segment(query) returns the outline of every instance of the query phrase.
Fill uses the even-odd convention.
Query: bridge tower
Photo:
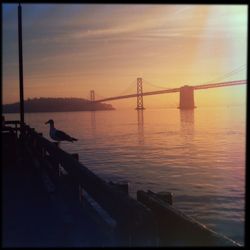
[[[92,90],[90,92],[90,100],[92,104],[92,109],[94,112],[95,108],[95,102],[94,104],[95,98],[95,92],[96,91]]]
[[[143,110],[145,109],[143,105],[143,89],[142,82],[142,78],[137,78],[137,105],[136,110]]]
[[[92,102],[95,101],[95,92],[96,91],[92,90],[90,92],[90,99]]]
[[[186,109],[193,109],[197,107],[194,104],[194,91],[193,87],[186,85],[180,88],[180,104],[178,108],[183,110]]]

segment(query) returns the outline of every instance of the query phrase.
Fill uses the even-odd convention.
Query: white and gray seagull
[[[44,124],[49,124],[50,126],[50,131],[49,133],[51,138],[54,140],[59,142],[64,141],[71,141],[69,142],[77,141],[77,139],[70,136],[64,132],[56,129],[54,125],[54,121],[51,119],[49,120]]]

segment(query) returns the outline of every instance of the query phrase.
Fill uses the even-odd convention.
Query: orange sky
[[[70,5],[56,4],[23,4],[23,39],[25,99],[35,97],[72,97],[89,98],[91,89],[95,90],[97,99],[103,97],[108,97],[136,92],[136,77],[142,77],[144,81],[144,91],[160,90],[159,86],[164,88],[179,87],[185,84],[194,85],[210,82],[215,82],[246,79],[247,43],[247,5],[122,5],[98,5],[74,4]],[[17,33],[17,4],[3,4],[3,104],[18,101],[18,56]],[[221,105],[242,104],[246,103],[246,86],[229,87],[204,90],[195,92],[195,99],[196,105]],[[146,107],[176,107],[179,103],[179,94],[166,94],[143,98]],[[136,107],[136,99],[127,99],[110,102],[117,108]]]

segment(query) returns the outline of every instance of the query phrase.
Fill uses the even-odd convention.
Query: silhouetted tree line
[[[114,110],[114,109],[111,104],[99,103],[91,103],[91,101],[85,99],[79,98],[34,98],[32,99],[28,98],[28,99],[24,101],[24,111],[27,112],[54,112],[77,111],[81,111],[104,110]],[[16,103],[8,104],[3,105],[3,112],[8,113],[14,113],[19,112],[20,108],[19,102]]]

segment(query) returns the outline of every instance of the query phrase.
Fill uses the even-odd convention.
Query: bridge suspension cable
[[[128,92],[128,90],[135,89],[136,84],[134,79],[128,86],[128,87],[121,92],[115,96],[111,97],[106,97],[96,94],[98,100],[99,99],[112,100],[124,98],[128,98],[136,96],[136,94],[135,93],[131,94],[125,96],[124,94]],[[204,85],[224,79],[228,79],[229,77],[242,71],[246,69],[246,64],[243,64],[237,68],[219,77],[215,78],[214,79],[203,83],[197,86],[200,89],[202,89],[202,86],[200,85]],[[179,91],[179,88],[168,88],[161,86],[153,84],[144,79],[143,78],[143,83],[145,83],[148,85],[162,89],[158,91],[153,91],[145,93],[147,95],[164,93],[177,92]],[[194,84],[193,87],[197,87]],[[234,84],[229,84],[232,85]]]
[[[246,69],[246,65],[243,65],[239,67],[240,68],[235,69],[221,77],[220,80],[224,80],[227,79],[232,76]]]
[[[206,84],[209,83],[223,80],[227,79],[231,76],[238,73],[243,70],[246,69],[246,64],[244,64],[235,69],[221,76],[208,81],[202,83],[202,84]]]
[[[100,95],[95,92],[95,97],[98,97],[95,99],[106,99],[107,97]]]
[[[128,93],[129,90],[133,91],[134,94],[136,90],[136,80],[133,80],[128,86],[128,87],[118,94],[114,95],[116,96],[120,96],[125,94]],[[102,96],[98,94],[95,94],[98,100],[99,99],[107,99],[107,97]]]
[[[161,86],[153,84],[143,78],[143,83],[151,86],[154,87],[161,89],[168,89],[168,88]]]
[[[127,93],[129,92],[127,91],[133,90],[133,94],[136,90],[136,80],[133,80],[128,86],[128,87],[118,94],[116,95],[118,96],[123,95]]]

